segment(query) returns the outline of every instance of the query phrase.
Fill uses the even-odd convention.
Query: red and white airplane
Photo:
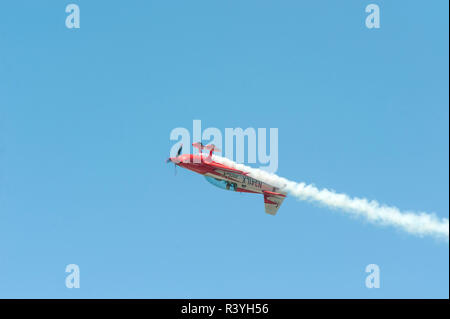
[[[189,154],[181,154],[182,150],[182,144],[179,149],[176,157],[167,158],[167,163],[171,162],[181,167],[191,170],[204,176],[208,182],[220,188],[232,191],[250,193],[259,193],[264,195],[265,212],[272,215],[276,214],[278,209],[285,198],[287,193],[274,186],[249,176],[248,173],[225,165],[212,160],[212,152],[221,151],[212,144],[204,146],[201,142],[191,144],[199,150],[199,155]],[[203,149],[209,150],[209,156],[202,154]]]

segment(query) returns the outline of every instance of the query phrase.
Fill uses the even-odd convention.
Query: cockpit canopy
[[[226,181],[217,179],[212,177],[206,176],[204,176],[206,180],[215,186],[226,190],[236,191],[237,185],[234,183],[233,183]]]

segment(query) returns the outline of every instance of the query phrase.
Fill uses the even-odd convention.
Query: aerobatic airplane
[[[181,154],[182,150],[182,144],[179,149],[176,157],[167,158],[167,163],[171,162],[179,166],[203,175],[208,182],[220,188],[232,191],[252,193],[264,194],[265,212],[272,215],[275,215],[286,196],[286,192],[280,190],[280,188],[270,185],[259,180],[249,176],[247,172],[242,171],[217,162],[213,161],[211,153],[221,151],[212,144],[204,146],[202,143],[193,143],[192,145],[200,150],[198,155],[190,154]],[[209,150],[209,155],[203,154],[202,151],[204,149]]]

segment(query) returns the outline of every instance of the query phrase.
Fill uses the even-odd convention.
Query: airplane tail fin
[[[213,144],[205,145],[204,146],[201,142],[198,142],[191,144],[200,151],[199,152],[200,154],[203,149],[209,150],[209,156],[211,157],[213,152],[218,152],[222,151]]]

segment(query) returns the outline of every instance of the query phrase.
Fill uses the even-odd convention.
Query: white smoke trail
[[[294,182],[262,170],[249,167],[219,156],[213,155],[213,160],[220,163],[224,164],[249,173],[249,175],[262,181],[281,188],[297,198],[303,200],[320,203],[334,209],[338,209],[344,212],[357,216],[362,216],[371,222],[386,225],[394,226],[407,232],[421,237],[428,236],[449,240],[449,220],[446,218],[439,219],[436,215],[423,212],[401,212],[398,208],[379,204],[376,200],[369,201],[363,198],[352,198],[345,194],[336,193],[327,189],[319,189],[312,185]]]

